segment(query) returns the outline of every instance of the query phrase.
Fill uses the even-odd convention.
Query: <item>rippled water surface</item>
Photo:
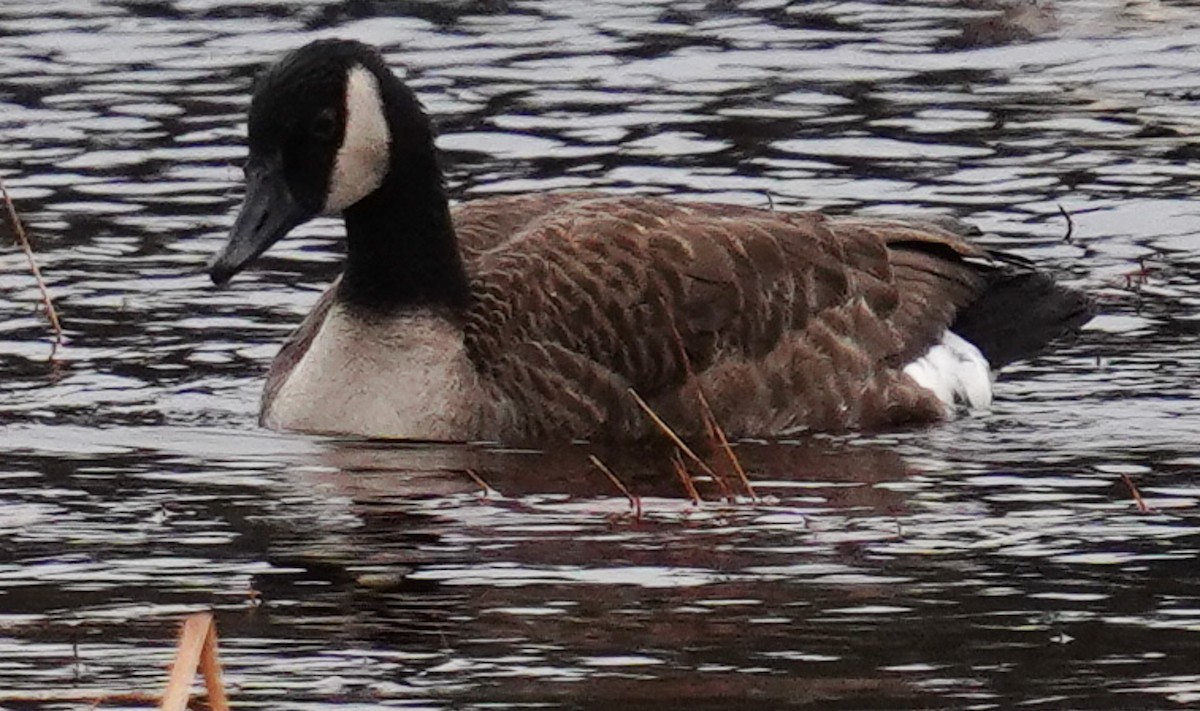
[[[0,708],[88,708],[98,695],[160,690],[178,621],[191,610],[216,610],[231,696],[239,708],[565,708],[1178,709],[1200,705],[1200,488],[1199,209],[1193,199],[1200,128],[1200,3],[1181,0],[1023,2],[671,2],[611,0],[291,3],[212,0],[4,1],[0,6],[0,172],[26,220],[69,339],[53,360],[35,286],[5,224],[0,269]],[[655,451],[598,453],[643,499],[640,520],[578,448],[543,453],[356,443],[260,431],[254,420],[265,364],[338,270],[340,224],[326,220],[300,230],[226,290],[214,290],[200,271],[230,225],[239,198],[245,112],[252,75],[282,51],[331,34],[379,43],[437,117],[454,197],[580,187],[789,208],[958,215],[987,229],[989,242],[1041,261],[1099,297],[1103,313],[1071,346],[1005,373],[993,411],[918,432],[739,446],[761,500],[692,506]],[[1131,483],[1151,509],[1138,511]]]

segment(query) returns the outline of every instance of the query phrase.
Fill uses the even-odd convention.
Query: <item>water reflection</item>
[[[26,219],[70,339],[53,365],[34,285],[6,247],[0,294],[0,706],[29,709],[47,688],[88,694],[159,687],[176,619],[187,610],[216,607],[235,700],[244,705],[471,707],[498,704],[725,708],[750,696],[772,705],[910,708],[933,707],[1172,708],[1196,701],[1196,488],[1197,265],[1191,160],[1200,23],[1185,3],[923,3],[332,2],[297,4],[170,0],[95,4],[6,2],[0,9],[0,171]],[[340,225],[319,221],[287,240],[249,277],[220,292],[199,272],[233,220],[250,77],[280,51],[332,33],[381,44],[437,118],[455,196],[584,186],[789,208],[949,213],[985,227],[988,241],[1053,265],[1104,300],[1105,312],[1073,346],[1005,373],[993,412],[931,429],[871,437],[738,446],[762,500],[723,506],[710,483],[704,507],[690,506],[660,452],[393,447],[264,433],[252,426],[265,363],[337,271]],[[641,519],[588,460],[596,454],[642,498]],[[1153,509],[1139,515],[1122,474]],[[1060,204],[1074,224],[1069,244]]]

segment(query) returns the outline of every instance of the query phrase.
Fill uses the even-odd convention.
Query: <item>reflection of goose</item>
[[[985,406],[992,396],[989,369],[1026,356],[1088,320],[1089,302],[1012,258],[986,251],[929,223],[833,217],[590,193],[534,194],[474,201],[449,209],[429,121],[413,94],[370,47],[350,41],[320,41],[291,53],[261,77],[250,108],[246,199],[227,244],[210,266],[214,281],[224,283],[294,227],[319,214],[344,213],[348,244],[347,269],[280,352],[269,373],[261,417],[271,427],[400,438],[534,440],[545,438],[633,439],[652,430],[628,391],[635,390],[685,435],[702,428],[694,385],[702,387],[717,418],[731,435],[769,435],[801,429],[875,428],[944,417],[955,403]]]

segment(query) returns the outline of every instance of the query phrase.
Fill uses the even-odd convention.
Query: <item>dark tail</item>
[[[1031,262],[1003,253],[990,253],[997,264],[986,273],[987,283],[981,295],[958,315],[951,330],[977,346],[995,370],[1014,361],[1030,358],[1039,353],[1054,340],[1073,335],[1095,315],[1094,303],[1087,295],[1058,284],[1047,274],[1035,270]]]

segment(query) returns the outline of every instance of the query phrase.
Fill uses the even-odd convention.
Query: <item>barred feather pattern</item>
[[[702,389],[719,423],[733,436],[775,435],[804,430],[872,429],[941,418],[945,406],[901,372],[903,365],[928,349],[984,284],[976,260],[986,260],[986,253],[945,229],[903,222],[829,217],[813,212],[773,212],[743,207],[595,194],[558,193],[485,199],[460,205],[453,216],[473,290],[472,304],[464,316],[464,336],[470,358],[491,388],[498,416],[493,435],[502,439],[575,438],[634,438],[651,434],[651,425],[627,391],[634,389],[681,434],[694,436],[704,430],[696,388]]]

